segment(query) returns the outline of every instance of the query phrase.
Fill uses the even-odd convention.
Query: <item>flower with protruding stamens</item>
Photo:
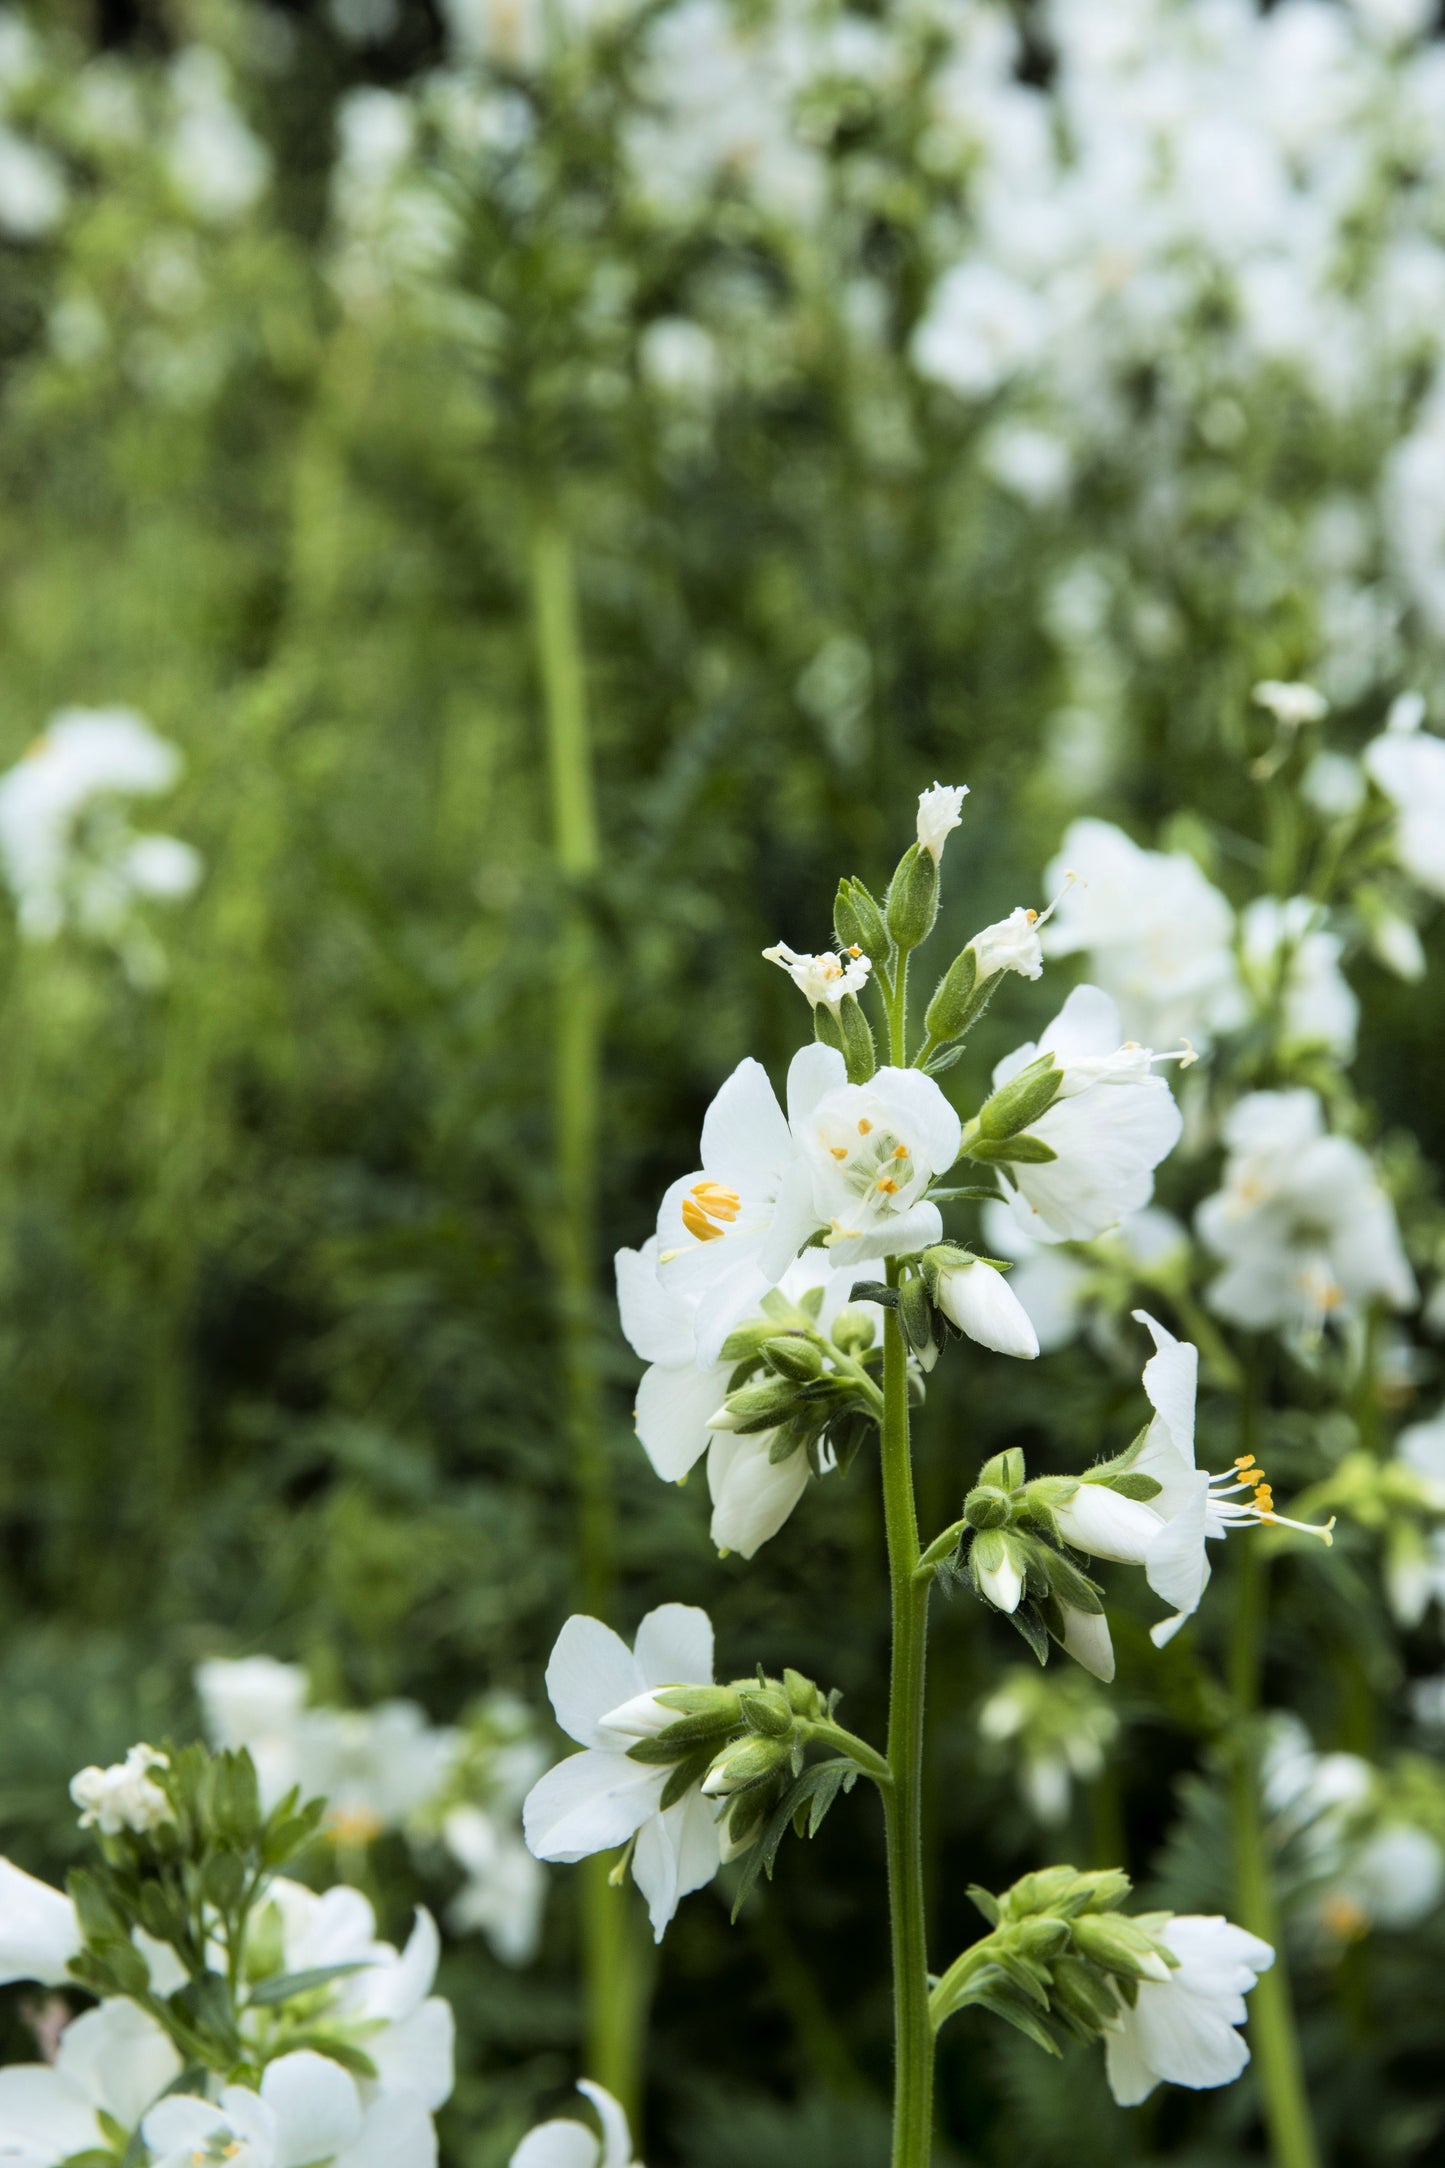
[[[841,954],[828,951],[812,954],[794,952],[784,941],[762,951],[764,958],[777,964],[786,971],[814,1008],[820,1005],[835,1009],[846,996],[860,994],[866,985],[871,968],[871,959],[859,949],[851,949]]]

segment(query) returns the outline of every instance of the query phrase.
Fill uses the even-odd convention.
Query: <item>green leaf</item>
[[[1001,1194],[996,1185],[972,1184],[952,1187],[931,1189],[928,1193],[928,1201],[940,1203],[971,1199],[998,1200]]]
[[[1004,1614],[1026,1642],[1042,1667],[1048,1662],[1048,1636],[1035,1604],[1026,1599],[1011,1613]]]
[[[997,1926],[1001,1916],[1001,1909],[997,1898],[990,1892],[979,1885],[968,1885],[966,1894],[992,1928]]]
[[[665,1811],[680,1801],[695,1784],[699,1783],[709,1767],[721,1741],[716,1739],[712,1745],[697,1751],[677,1763],[671,1772],[661,1795],[658,1811]]]
[[[823,1788],[827,1797],[816,1819],[810,1818],[810,1836],[815,1830],[840,1790],[850,1790],[859,1773],[855,1764],[845,1757],[810,1764],[798,1777],[772,1813],[759,1838],[746,1855],[730,1918],[736,1922],[743,1904],[762,1874],[771,1880],[779,1846],[797,1810]]]
[[[1122,1497],[1141,1502],[1149,1502],[1161,1493],[1163,1486],[1158,1480],[1142,1472],[1125,1472],[1114,1477],[1110,1486]]]
[[[309,1993],[366,1968],[364,1961],[351,1961],[275,1975],[252,1988],[248,1999],[250,2007],[272,2007]]]

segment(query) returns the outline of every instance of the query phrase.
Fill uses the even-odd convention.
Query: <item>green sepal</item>
[[[905,851],[889,884],[886,907],[887,929],[893,943],[900,951],[909,952],[923,943],[931,932],[937,915],[939,890],[939,870],[932,853],[916,842]]]
[[[699,1785],[712,1761],[712,1748],[703,1748],[678,1762],[672,1770],[663,1789],[659,1803],[659,1812],[665,1812],[680,1801],[694,1786]]]
[[[1127,1471],[1112,1478],[1109,1486],[1120,1496],[1140,1502],[1149,1502],[1162,1492],[1163,1486],[1158,1480],[1141,1471]]]
[[[967,1155],[986,1164],[1048,1164],[1059,1156],[1044,1140],[1025,1134],[1018,1134],[1004,1140],[994,1140],[978,1137],[967,1148]]]

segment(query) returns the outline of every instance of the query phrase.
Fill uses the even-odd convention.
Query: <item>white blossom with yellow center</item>
[[[855,947],[840,954],[827,951],[814,954],[796,952],[782,941],[762,952],[764,958],[777,964],[786,971],[814,1008],[822,1005],[835,1010],[846,996],[860,994],[866,985],[871,967],[871,959]]]

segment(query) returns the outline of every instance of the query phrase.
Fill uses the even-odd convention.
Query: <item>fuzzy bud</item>
[[[821,1353],[813,1342],[797,1333],[774,1336],[763,1343],[762,1353],[770,1368],[783,1377],[798,1382],[810,1382],[821,1375],[823,1365]]]
[[[1172,1967],[1147,1931],[1134,1920],[1118,1913],[1086,1913],[1072,1922],[1072,1939],[1077,1952],[1105,1971],[1127,1979],[1167,1982]]]
[[[794,1382],[779,1377],[754,1385],[746,1385],[728,1396],[722,1407],[710,1417],[707,1426],[709,1430],[747,1434],[776,1427],[792,1409],[796,1396],[796,1388]]]
[[[782,1770],[791,1760],[791,1743],[785,1739],[750,1735],[725,1748],[714,1760],[700,1787],[704,1795],[713,1798],[725,1798],[766,1781]]]
[[[872,1316],[860,1307],[849,1306],[840,1311],[831,1328],[831,1338],[840,1351],[857,1356],[873,1346],[876,1338],[876,1327]]]
[[[772,1739],[787,1738],[792,1731],[794,1719],[792,1709],[784,1692],[772,1686],[764,1688],[754,1687],[742,1690],[738,1696],[744,1721],[752,1732]]]
[[[1063,1074],[1049,1054],[1031,1063],[995,1091],[984,1104],[978,1115],[980,1137],[995,1144],[1015,1138],[1045,1111],[1056,1097],[1063,1082]]]
[[[887,901],[887,924],[889,933],[898,949],[905,952],[918,947],[931,933],[937,915],[939,888],[938,862],[932,852],[915,842],[905,853],[890,882]]]

